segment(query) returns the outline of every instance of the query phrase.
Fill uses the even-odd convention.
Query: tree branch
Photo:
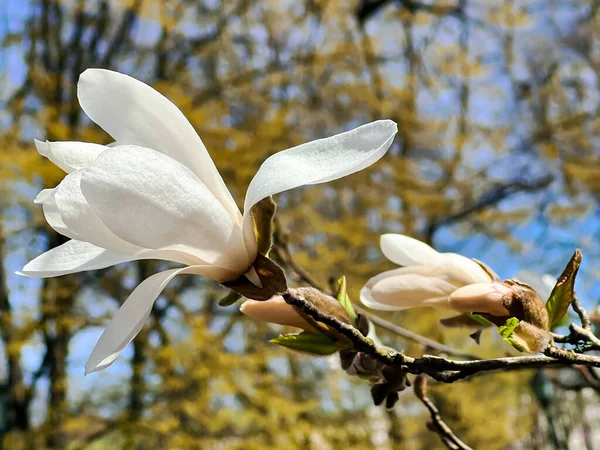
[[[533,355],[477,360],[459,361],[431,355],[426,355],[416,358],[411,357],[389,348],[378,346],[373,340],[366,337],[355,327],[342,321],[331,315],[323,313],[313,304],[307,300],[287,290],[283,295],[285,301],[313,319],[330,327],[346,338],[352,345],[354,350],[374,359],[388,367],[400,369],[416,375],[426,374],[438,381],[446,383],[451,383],[477,374],[499,370],[519,370],[533,368],[542,368],[554,366],[570,366],[579,365],[593,367],[600,367],[600,357],[583,354],[551,345],[545,350],[543,355]]]
[[[438,409],[435,404],[431,401],[427,395],[427,380],[424,375],[420,375],[415,379],[414,388],[415,394],[428,410],[432,421],[428,424],[428,428],[437,433],[446,447],[452,450],[473,450],[469,446],[464,443],[457,437],[446,423],[442,419]]]

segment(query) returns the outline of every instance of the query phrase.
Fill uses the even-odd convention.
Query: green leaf
[[[520,321],[519,319],[512,317],[514,318],[509,318],[505,323],[505,325],[498,327],[498,332],[503,339],[509,338],[513,333],[516,327],[519,325]]]
[[[226,296],[219,300],[218,305],[224,307],[230,306],[242,298],[242,297],[243,296],[236,292],[231,290]]]
[[[468,313],[466,313],[467,316],[478,323],[482,325],[487,327],[490,326],[494,326],[494,324],[484,317],[478,314]]]
[[[344,276],[338,280],[338,291],[336,297],[338,301],[344,308],[348,314],[353,323],[356,323],[358,317],[353,307],[350,299],[347,293],[347,286],[346,277]]]
[[[557,281],[546,304],[546,308],[549,318],[550,329],[553,329],[565,315],[574,297],[574,287],[576,276],[582,260],[582,255],[579,249],[577,249]]]
[[[504,341],[508,343],[516,349],[522,352],[525,350],[521,344],[514,338],[512,336],[515,331],[515,329],[519,326],[520,320],[513,317],[508,319],[503,326],[498,327],[497,331]]]
[[[262,254],[258,253],[257,257],[252,266],[255,270],[262,284],[262,287],[257,287],[243,275],[234,280],[222,283],[222,285],[229,288],[247,298],[257,300],[267,300],[274,296],[282,293],[287,290],[287,286],[285,276],[282,269],[278,265]]]
[[[276,210],[276,204],[272,198],[273,197],[267,197],[253,206],[250,212],[255,234],[257,241],[257,248],[258,252],[268,257],[268,255],[273,243],[273,221]]]
[[[305,332],[298,334],[294,334],[282,335],[269,341],[292,350],[315,355],[323,356],[330,355],[336,352],[338,349],[336,342],[325,335]]]

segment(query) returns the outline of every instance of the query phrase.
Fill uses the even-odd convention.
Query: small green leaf
[[[232,290],[226,295],[226,296],[219,300],[218,305],[224,307],[230,306],[242,298],[242,295]]]
[[[574,287],[576,276],[582,260],[582,255],[579,249],[577,249],[557,281],[546,304],[546,308],[549,318],[550,329],[553,329],[566,314],[569,306],[573,300],[574,296]]]
[[[494,326],[494,324],[484,317],[478,314],[468,313],[465,314],[471,319],[482,325],[487,327],[490,326]]]
[[[253,206],[250,212],[255,234],[257,241],[257,248],[258,252],[268,257],[268,255],[273,243],[273,221],[276,210],[276,204],[271,196],[262,200]]]
[[[514,318],[510,318],[506,321],[505,325],[498,327],[498,332],[503,339],[508,338],[512,335],[516,327],[519,325],[520,321],[519,319],[512,317]]]
[[[337,343],[325,335],[305,332],[298,334],[294,334],[282,335],[269,341],[292,350],[315,355],[324,356],[334,354],[338,349]]]
[[[516,328],[519,326],[520,320],[513,317],[508,319],[503,326],[498,327],[497,331],[504,341],[508,343],[516,349],[522,352],[525,350],[521,344],[514,338],[512,336]]]
[[[344,308],[348,314],[353,323],[356,323],[358,317],[353,307],[350,299],[347,293],[347,286],[346,277],[344,276],[338,280],[338,291],[336,297],[338,301]]]

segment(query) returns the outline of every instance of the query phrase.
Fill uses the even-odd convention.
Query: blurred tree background
[[[8,449],[440,449],[439,437],[427,430],[428,412],[408,389],[393,410],[372,407],[368,385],[345,375],[335,358],[312,359],[267,343],[282,330],[240,316],[237,306],[217,308],[224,289],[199,277],[180,277],[172,282],[154,307],[150,323],[109,370],[83,377],[83,363],[107,320],[137,283],[165,263],[145,262],[47,280],[30,280],[13,275],[26,261],[66,239],[50,230],[32,199],[41,188],[56,186],[64,174],[35,151],[32,138],[108,143],[111,139],[82,114],[75,95],[78,75],[89,66],[123,71],[154,86],[179,106],[198,131],[235,198],[241,202],[248,183],[262,161],[271,153],[379,118],[397,120],[400,132],[391,151],[374,167],[339,181],[278,196],[279,254],[294,281],[286,252],[325,287],[331,278],[347,274],[353,300],[368,277],[393,267],[380,253],[377,240],[383,232],[399,232],[421,238],[443,251],[456,251],[485,261],[506,278],[523,269],[557,276],[576,247],[583,249],[584,263],[577,290],[587,307],[593,308],[600,295],[600,1],[590,0],[4,0],[0,1],[0,447]],[[476,449],[600,449],[600,383],[574,369],[484,375],[452,385],[431,385],[432,395],[447,422],[460,438]],[[501,356],[514,351],[487,331],[479,347],[463,332],[440,329],[438,312],[419,310],[383,316],[440,342],[484,356]],[[417,356],[428,349],[380,330],[384,342]]]

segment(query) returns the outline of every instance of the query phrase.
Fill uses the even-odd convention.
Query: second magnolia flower
[[[393,311],[423,306],[428,306],[461,312],[473,312],[486,313],[497,316],[506,316],[508,312],[500,301],[502,296],[509,293],[510,289],[500,283],[494,283],[497,279],[495,275],[473,260],[455,253],[439,253],[427,244],[407,236],[395,234],[386,234],[381,236],[380,244],[383,253],[391,261],[404,267],[382,273],[370,279],[361,291],[361,302],[372,309]]]

